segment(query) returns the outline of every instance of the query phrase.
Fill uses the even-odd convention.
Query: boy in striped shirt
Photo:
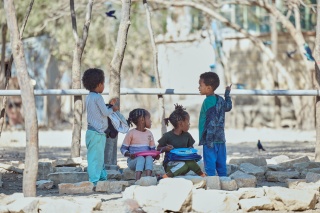
[[[88,162],[87,173],[88,171],[89,181],[92,182],[95,187],[98,181],[102,181],[107,179],[107,173],[104,166],[104,152],[106,140],[106,136],[104,131],[108,128],[108,116],[110,116],[112,112],[119,110],[119,106],[118,99],[112,99],[109,103],[113,105],[111,109],[107,107],[101,94],[104,90],[104,85],[105,79],[104,72],[100,69],[94,68],[90,68],[83,73],[82,82],[85,88],[89,91],[89,95],[86,97],[85,106],[87,113],[87,121],[88,125],[86,133],[87,160]]]

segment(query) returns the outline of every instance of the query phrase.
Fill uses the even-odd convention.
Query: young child
[[[188,131],[190,126],[190,116],[181,105],[176,104],[175,109],[168,118],[165,119],[166,125],[169,121],[173,125],[174,129],[166,133],[158,140],[158,144],[157,149],[161,152],[166,152],[165,157],[163,163],[166,173],[161,178],[173,177],[181,175],[185,175],[187,173],[191,170],[200,176],[205,177],[205,174],[201,170],[201,169],[195,160],[177,161],[169,161],[168,157],[168,153],[174,148],[192,148],[195,141],[191,135]]]
[[[214,91],[218,88],[220,82],[219,78],[217,74],[213,72],[206,72],[200,75],[199,86],[199,90],[201,95],[207,95],[202,105],[199,118],[199,145],[203,145],[203,154],[205,170],[208,176],[215,176],[217,170],[218,176],[227,176],[227,172],[226,159],[227,157],[225,141],[226,142],[224,130],[225,122],[225,112],[232,110],[232,102],[230,97],[231,85],[226,87],[225,94],[225,101],[220,95],[215,95]]]
[[[154,138],[152,132],[148,130],[151,126],[151,116],[149,112],[144,109],[139,108],[133,110],[129,113],[128,124],[132,126],[133,122],[136,126],[136,128],[131,129],[126,135],[123,141],[123,143],[120,149],[121,153],[126,157],[128,157],[127,162],[130,169],[136,172],[136,181],[140,179],[143,171],[146,170],[146,175],[151,176],[153,168],[153,156],[135,156],[136,153],[144,151],[155,150],[155,145]]]
[[[106,180],[107,176],[107,173],[104,167],[104,152],[106,140],[106,136],[104,132],[108,127],[108,117],[113,111],[117,111],[119,107],[117,103],[117,99],[112,99],[113,108],[109,108],[105,105],[104,100],[101,94],[104,89],[104,84],[105,80],[104,73],[102,70],[95,68],[90,68],[84,72],[82,79],[83,86],[90,92],[86,98],[85,105],[87,113],[87,121],[88,125],[86,133],[86,139],[87,155],[88,165],[87,170],[89,177],[89,181],[96,185],[99,180]]]

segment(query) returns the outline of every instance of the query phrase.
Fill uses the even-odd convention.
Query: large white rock
[[[246,211],[246,212],[258,210],[272,210],[274,209],[272,201],[267,197],[259,197],[261,198],[243,199],[238,202],[242,210]]]
[[[306,180],[304,179],[286,179],[286,182],[287,188],[296,188],[298,184],[302,182],[306,182]]]
[[[184,178],[167,178],[160,180],[160,181],[158,185],[159,191],[162,191],[164,197],[163,198],[161,206],[162,207],[164,211],[180,211],[184,212],[192,210],[191,209],[191,201],[193,184],[191,181],[183,179]]]
[[[14,202],[16,200],[21,198],[25,198],[24,197],[23,193],[15,193],[11,195],[0,194],[0,205],[7,205]]]
[[[193,212],[204,213],[210,212],[211,213],[225,213],[236,212],[238,209],[238,202],[239,200],[237,196],[230,194],[222,193],[217,190],[209,190],[199,189],[193,191],[192,200],[192,210]]]
[[[82,210],[82,212],[89,212],[101,210],[102,203],[101,199],[94,198],[82,197],[73,197],[74,202],[80,205]]]
[[[4,206],[0,205],[0,213],[9,213],[9,211],[7,207],[8,206]]]
[[[135,189],[139,187],[140,186],[134,185],[128,187],[122,192],[122,196],[124,200],[127,199],[134,199],[134,193]]]
[[[206,186],[206,182],[207,184],[206,178],[204,178],[200,176],[184,175],[186,176],[177,176],[174,178],[184,178],[184,179],[192,181],[193,185],[193,187],[197,189],[200,188],[205,188]]]
[[[241,192],[240,199],[259,198],[260,198],[264,196],[265,194],[265,192],[263,188],[241,188],[238,191],[240,194]]]
[[[319,195],[320,187],[320,183],[318,182],[314,183],[298,182],[298,183],[294,185],[294,184],[289,185],[289,187],[287,188],[293,189],[308,190],[312,190],[317,191],[317,195]]]
[[[39,200],[37,198],[31,197],[27,197],[25,198],[20,198],[11,203],[12,204],[7,205],[7,209],[8,209],[10,213],[18,213],[22,212],[33,213],[38,213]]]
[[[275,210],[284,210],[299,211],[311,209],[314,209],[315,206],[317,201],[317,192],[313,190],[307,190],[289,189],[282,187],[263,187],[265,190],[267,198],[268,196],[273,202]]]
[[[42,210],[39,212],[52,213],[60,213],[64,212],[73,213],[83,213],[86,211],[83,211],[82,212],[82,207],[78,204],[74,202],[64,199],[48,199],[48,198],[40,201],[40,205],[39,209]],[[87,210],[85,209],[83,209],[83,210]]]
[[[136,186],[134,189],[132,186],[128,188],[130,188],[134,190],[133,195],[133,199],[137,201],[140,207],[155,206],[161,207],[162,206],[162,202],[164,198],[164,192],[163,190],[159,190],[159,187],[157,186],[150,186],[146,187],[142,186]],[[127,195],[123,197],[127,199],[131,196],[127,196],[129,195],[129,192],[124,192],[128,194]]]

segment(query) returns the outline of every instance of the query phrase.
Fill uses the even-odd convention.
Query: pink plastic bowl
[[[152,156],[154,158],[159,155],[160,155],[160,151],[152,150],[148,150],[150,151],[144,151],[135,153],[136,156]]]

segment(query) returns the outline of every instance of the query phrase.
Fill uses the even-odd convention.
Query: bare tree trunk
[[[10,36],[12,51],[16,67],[18,80],[21,90],[21,94],[23,106],[24,111],[29,113],[25,113],[26,144],[25,167],[23,177],[23,193],[25,197],[36,197],[36,183],[38,168],[38,135],[37,116],[36,112],[34,91],[28,74],[26,62],[24,52],[23,45],[19,31],[16,16],[15,8],[12,0],[4,0],[4,6],[6,14],[7,22],[10,33]]]
[[[76,14],[74,8],[74,0],[70,0],[70,7],[72,26],[73,34],[75,41],[75,47],[73,51],[72,75],[72,89],[81,89],[81,60],[83,52],[85,47],[91,20],[92,8],[93,4],[93,0],[88,0],[86,15],[85,24],[84,23],[82,38],[79,38],[77,30]],[[72,136],[71,157],[80,157],[81,143],[82,116],[83,110],[82,96],[74,96],[74,119]]]
[[[117,41],[115,51],[109,68],[110,72],[109,95],[109,99],[116,98],[120,98],[120,84],[121,68],[123,60],[127,42],[127,37],[130,24],[130,18],[131,0],[122,0],[122,5],[121,20],[118,32]],[[117,137],[113,139],[108,137],[105,148],[105,165],[117,165],[117,142],[118,138]]]
[[[271,45],[272,51],[275,57],[276,58],[277,58],[278,46],[278,42],[277,25],[277,21],[275,17],[273,16],[270,17],[271,25]],[[280,128],[281,126],[281,101],[279,97],[275,95],[274,100],[275,107],[274,116],[274,127],[276,128]],[[274,89],[279,89],[278,74],[277,70],[273,67],[272,67],[274,83]],[[277,3],[276,2],[276,0],[272,0],[273,4]]]
[[[301,97],[302,105],[303,106],[299,117],[297,118],[297,122],[300,128],[305,129],[311,129],[314,127],[314,123],[315,123],[313,119],[315,117],[314,112],[312,109],[314,105],[314,102],[312,98],[308,97]],[[313,79],[314,71],[311,63],[303,56],[308,75],[306,75],[307,84],[305,85],[305,89],[307,89],[314,88],[313,81]],[[301,29],[301,25],[300,20],[301,20],[299,8],[297,4],[295,4],[293,8],[294,9],[295,25],[295,30],[303,37]]]
[[[155,42],[153,30],[151,22],[151,14],[148,5],[147,0],[143,0],[143,4],[145,8],[146,12],[147,22],[148,29],[150,37],[152,49],[153,51],[153,67],[156,77],[157,87],[161,89],[160,74],[159,76],[158,63],[158,53],[157,48]],[[165,122],[164,123],[165,115],[164,99],[163,95],[158,95],[159,105],[159,110],[160,114],[159,118],[161,125],[161,131],[162,135],[167,132],[167,130]]]
[[[5,89],[5,58],[6,42],[7,29],[7,25],[5,22],[2,26],[1,30],[2,34],[2,41],[1,56],[0,73],[0,89]]]
[[[4,88],[2,89],[8,89],[9,79],[11,75],[11,69],[13,61],[13,54],[11,53],[10,59],[8,64],[6,67],[4,62],[5,58],[5,53],[2,53],[1,60],[3,62],[1,65],[0,72],[5,74],[5,79],[0,79],[0,81],[4,83]],[[7,98],[5,95],[2,100],[2,105],[0,117],[0,138],[1,136],[2,130],[5,123],[5,110],[7,103]],[[34,0],[31,0],[27,9],[27,11],[22,24],[20,31],[20,39],[24,38],[23,37],[23,33],[33,6]],[[2,29],[2,52],[5,52],[6,40],[6,38],[7,24],[6,27]]]
[[[317,21],[316,32],[315,51],[315,60],[316,80],[316,86],[319,91],[320,87],[320,71],[319,67],[320,61],[320,0],[317,0]],[[316,102],[315,106],[316,110],[316,136],[315,155],[315,160],[316,162],[320,162],[320,96],[317,96],[316,98]]]
[[[6,23],[2,25],[2,42],[1,55],[0,74],[0,89],[2,89],[2,90],[6,88],[6,72],[5,67],[6,69],[5,62],[5,57],[6,41],[7,29],[7,25]],[[2,103],[2,107],[0,111],[0,138],[2,132],[3,126],[5,122],[5,114],[6,102],[7,98],[4,96],[0,98],[0,103]]]

